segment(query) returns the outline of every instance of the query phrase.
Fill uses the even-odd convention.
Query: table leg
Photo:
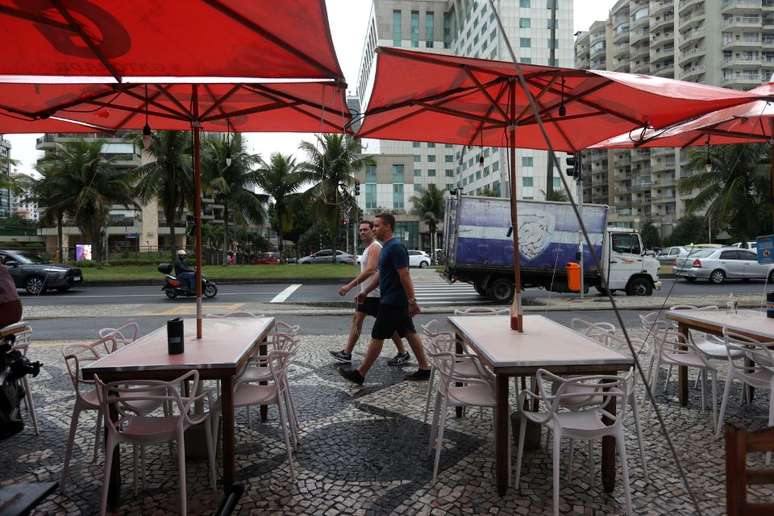
[[[260,418],[262,422],[266,422],[268,414],[268,405],[260,405],[259,411],[260,413]],[[267,348],[268,344],[266,339],[259,344],[259,355],[264,358],[267,354]],[[267,385],[267,381],[263,381],[258,383],[261,385]]]
[[[496,384],[495,434],[495,451],[496,481],[498,494],[502,496],[506,493],[509,482],[509,459],[510,449],[508,441],[508,428],[510,413],[508,400],[509,390],[509,381],[507,376],[501,375],[497,375],[495,380]]]
[[[745,387],[747,390],[747,404],[751,404],[753,400],[755,390],[753,386],[747,385]],[[754,371],[755,362],[746,356],[745,361],[745,366],[752,371]]]
[[[684,366],[678,366],[678,394],[680,405],[684,407],[688,405],[688,369]],[[689,328],[682,323],[678,323],[678,339],[680,334],[689,339]]]
[[[232,377],[222,378],[221,400],[221,412],[223,424],[223,486],[227,493],[234,481],[234,471],[235,467],[234,452],[235,445],[234,428],[235,424],[234,419],[233,392],[232,381]]]
[[[459,333],[455,332],[455,353],[459,354],[464,352],[463,337]],[[464,408],[458,405],[455,409],[456,418],[462,417],[464,414]],[[464,385],[460,382],[456,382],[454,386],[461,386]]]
[[[614,437],[608,436],[602,437],[602,459],[601,470],[603,487],[606,492],[610,493],[614,490],[616,478],[616,442]],[[606,407],[607,411],[612,415],[616,415],[616,398],[611,398]],[[603,422],[609,425],[614,422],[608,417],[603,417]]]
[[[121,490],[120,461],[120,445],[117,445],[113,452],[113,456],[111,473],[109,481],[108,494],[108,506],[109,510],[114,511],[118,509],[121,502],[120,498]],[[108,417],[113,421],[118,421],[118,414],[115,403],[109,404],[109,412]],[[104,430],[105,440],[107,440],[108,431],[108,422],[106,421]]]

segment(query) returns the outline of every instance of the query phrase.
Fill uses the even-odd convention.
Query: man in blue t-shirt
[[[409,261],[407,249],[393,236],[395,218],[390,214],[381,214],[376,216],[373,230],[375,235],[383,244],[379,259],[377,276],[356,299],[358,303],[362,303],[368,294],[378,286],[382,295],[372,331],[372,337],[365,357],[358,369],[339,369],[340,374],[349,381],[362,385],[369,369],[377,359],[382,349],[383,341],[397,332],[400,337],[407,339],[419,364],[419,369],[405,378],[411,381],[425,381],[429,379],[430,369],[420,340],[413,325],[412,317],[420,312],[414,294],[414,290],[409,271]]]

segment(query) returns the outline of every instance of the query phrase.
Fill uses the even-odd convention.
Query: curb
[[[343,284],[351,277],[345,278],[315,278],[311,279],[295,278],[274,278],[258,279],[254,278],[248,279],[229,279],[213,280],[216,284],[221,285],[242,284],[240,285],[255,284],[273,284],[296,283],[302,283],[306,285],[323,284]],[[160,280],[128,280],[84,281],[81,286],[146,286],[163,285],[163,278]]]

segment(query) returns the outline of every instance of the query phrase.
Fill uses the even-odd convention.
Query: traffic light
[[[355,196],[359,196],[360,194],[360,183],[359,181],[355,181],[354,184],[354,194]]]
[[[581,157],[580,153],[576,153],[566,157],[566,161],[567,167],[566,172],[568,176],[573,177],[577,180],[581,180]]]

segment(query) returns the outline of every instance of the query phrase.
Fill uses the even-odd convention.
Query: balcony
[[[674,41],[674,31],[661,31],[651,37],[650,42],[651,47],[653,47],[663,43],[670,43]]]
[[[649,163],[650,157],[650,149],[638,149],[631,152],[632,156],[632,162],[648,161]]]
[[[742,29],[747,28],[760,28],[762,24],[761,17],[756,15],[738,15],[734,16],[729,16],[723,19],[720,26],[725,29],[738,28]]]
[[[683,50],[679,52],[679,59],[681,64],[685,65],[695,60],[698,60],[706,56],[706,52],[704,44],[703,44],[695,48],[690,48]]]
[[[723,67],[738,66],[759,66],[762,64],[762,60],[760,56],[741,56],[732,55],[732,56],[723,58],[722,63]]]
[[[629,31],[629,43],[631,46],[635,46],[639,44],[642,44],[646,46],[650,43],[650,33],[646,27],[642,29],[633,30]]]
[[[614,45],[613,50],[613,57],[617,59],[624,59],[625,57],[628,62],[628,58],[630,50],[628,43],[628,39],[625,44],[618,45]]]
[[[636,181],[632,181],[631,190],[634,192],[638,192],[649,191],[653,183],[649,178],[641,178]]]
[[[650,74],[656,76],[666,78],[674,78],[674,73],[675,71],[673,63],[669,63],[664,65],[660,67],[654,68],[652,65]]]
[[[761,38],[758,34],[754,37],[742,37],[738,34],[736,34],[732,37],[724,36],[722,41],[723,49],[756,49],[760,47],[762,42]]]
[[[691,10],[698,6],[704,6],[704,0],[679,0],[678,10],[679,14],[682,17],[686,15],[687,11]]]
[[[700,41],[704,39],[706,35],[706,31],[704,25],[685,31],[680,30],[679,45],[682,49],[683,48],[692,44],[696,44]]]
[[[679,78],[681,80],[696,82],[699,82],[706,72],[706,68],[704,64],[700,64],[687,68],[683,68],[683,69]]]
[[[762,9],[762,0],[722,0],[721,7],[721,13],[739,13],[756,11]]]
[[[678,30],[681,32],[694,28],[702,24],[706,17],[705,13],[704,8],[700,8],[691,11],[684,15],[680,17],[679,21]]]
[[[641,59],[645,57],[650,58],[650,48],[647,44],[635,47],[631,47],[630,52],[630,61],[636,61],[638,58]]]
[[[674,171],[676,163],[674,159],[668,160],[658,159],[651,162],[651,169],[653,173],[661,172]]]
[[[650,60],[651,64],[668,61],[673,63],[675,54],[674,47],[669,47],[663,47],[654,51],[655,50],[651,50],[650,55]]]

